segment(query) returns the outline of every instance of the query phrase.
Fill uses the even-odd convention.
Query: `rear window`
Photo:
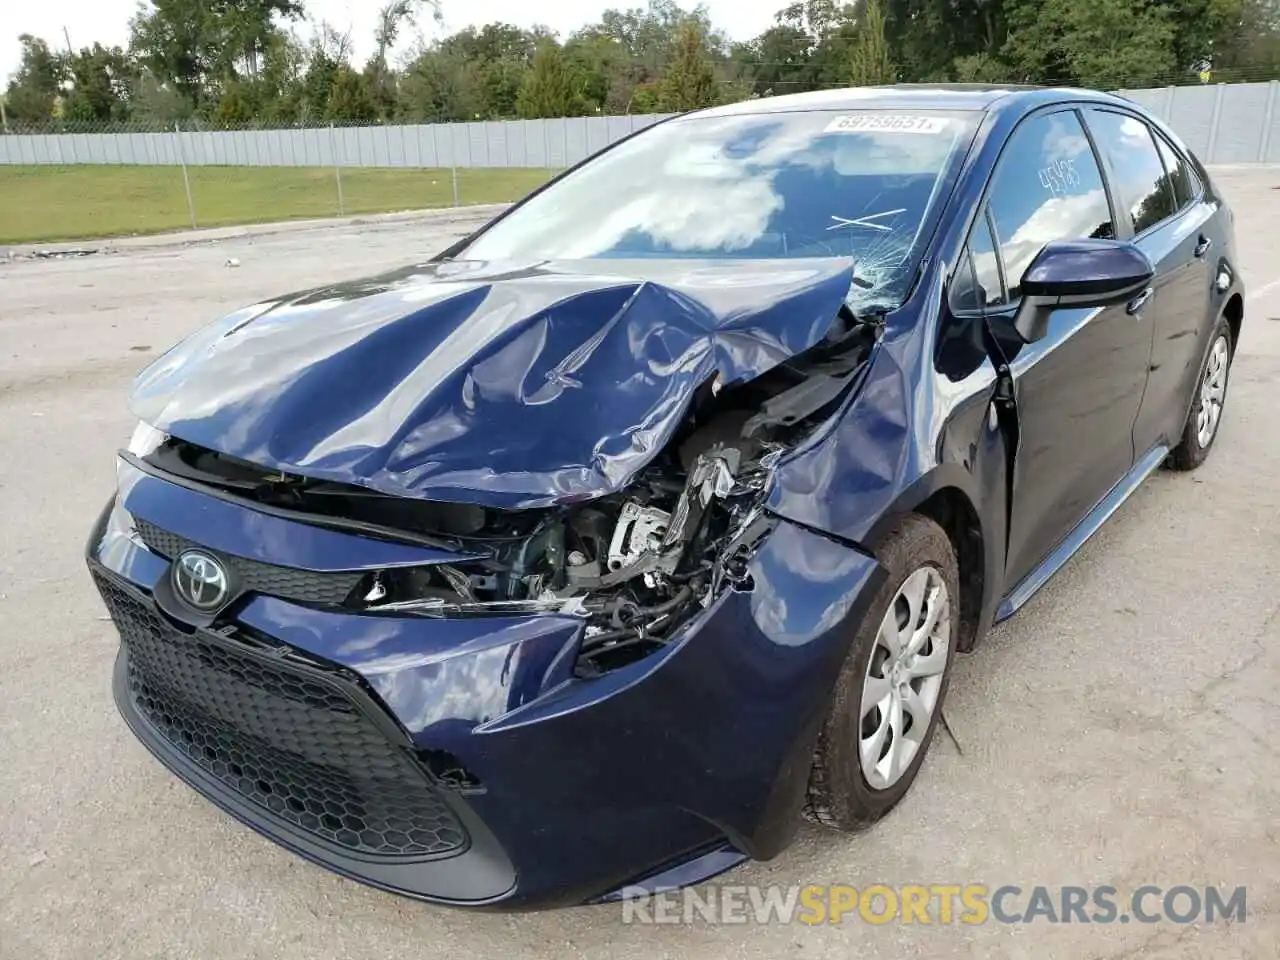
[[[1114,175],[1122,207],[1127,210],[1135,233],[1141,233],[1175,213],[1177,205],[1151,131],[1145,123],[1129,115],[1097,110],[1090,112],[1088,121],[1099,147],[1107,156]]]
[[[691,258],[755,258],[854,257],[861,285],[886,288],[909,269],[917,256],[921,229],[934,207],[938,184],[972,138],[977,114],[965,111],[899,111],[852,110],[684,118],[656,126],[590,160],[485,232],[458,256],[474,259]]]
[[[1174,196],[1177,207],[1180,210],[1190,204],[1198,192],[1198,184],[1196,184],[1188,163],[1161,137],[1157,135],[1156,141]]]

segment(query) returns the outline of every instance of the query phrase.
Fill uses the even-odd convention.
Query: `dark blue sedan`
[[[803,815],[841,829],[859,829],[891,811],[916,778],[938,724],[953,663],[998,621],[1015,613],[1158,465],[1194,469],[1215,443],[1244,308],[1229,211],[1203,168],[1171,130],[1125,99],[1078,90],[908,87],[825,92],[725,106],[663,122],[600,153],[433,260],[381,276],[251,305],[194,334],[139,375],[130,404],[142,423],[118,463],[119,488],[88,539],[89,569],[123,638],[113,678],[117,705],[135,734],[178,776],[244,823],[317,863],[387,890],[453,905],[553,906],[685,884],[785,848]]]

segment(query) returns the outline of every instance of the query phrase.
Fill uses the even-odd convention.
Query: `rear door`
[[[1173,446],[1184,425],[1192,385],[1197,375],[1203,346],[1203,330],[1211,293],[1211,263],[1216,260],[1211,223],[1214,208],[1200,200],[1204,192],[1189,162],[1161,134],[1135,115],[1115,110],[1090,109],[1084,116],[1102,155],[1120,207],[1137,244],[1156,266],[1153,297],[1148,312],[1152,325],[1152,354],[1146,391],[1133,430],[1133,442],[1139,457],[1158,444]]]
[[[1060,309],[1052,313],[1046,338],[1025,345],[1011,327],[1021,296],[1021,276],[1041,249],[1051,241],[1088,237],[1116,238],[1118,226],[1102,170],[1076,110],[1033,115],[1019,125],[1004,148],[988,191],[989,224],[1003,282],[1002,303],[986,307],[991,326],[1002,342],[1013,374],[1021,438],[1014,466],[1006,580],[1016,584],[1045,557],[1130,469],[1134,461],[1132,427],[1142,401],[1151,349],[1152,329],[1143,298],[1113,307]]]

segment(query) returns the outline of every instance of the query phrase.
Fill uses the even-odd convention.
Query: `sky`
[[[136,10],[138,0],[39,0],[35,2],[0,0],[6,10],[0,20],[0,79],[7,80],[19,63],[18,35],[28,33],[45,39],[54,47],[65,47],[64,26],[75,49],[97,42],[110,46],[128,43],[128,22]],[[444,0],[444,30],[451,33],[468,25],[501,21],[523,26],[544,24],[564,36],[583,25],[598,20],[603,10],[647,5],[639,0]],[[383,0],[303,0],[312,20],[324,19],[342,31],[351,29],[356,61],[362,61],[370,54],[376,11]],[[775,12],[785,5],[785,0],[704,0],[714,23],[736,40],[750,39],[772,25]],[[440,30],[424,15],[420,28],[428,40]],[[309,36],[310,28],[303,23],[298,30],[304,36]],[[688,0],[682,6],[692,8],[696,2]]]

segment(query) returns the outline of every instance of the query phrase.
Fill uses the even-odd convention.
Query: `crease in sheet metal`
[[[709,261],[603,260],[528,263],[435,262],[246,308],[197,332],[142,371],[134,385],[130,405],[140,419],[179,438],[262,466],[396,495],[510,508],[532,508],[583,501],[620,490],[664,448],[686,415],[697,388],[718,373],[725,384],[752,379],[822,340],[849,294],[854,266],[851,260]]]

